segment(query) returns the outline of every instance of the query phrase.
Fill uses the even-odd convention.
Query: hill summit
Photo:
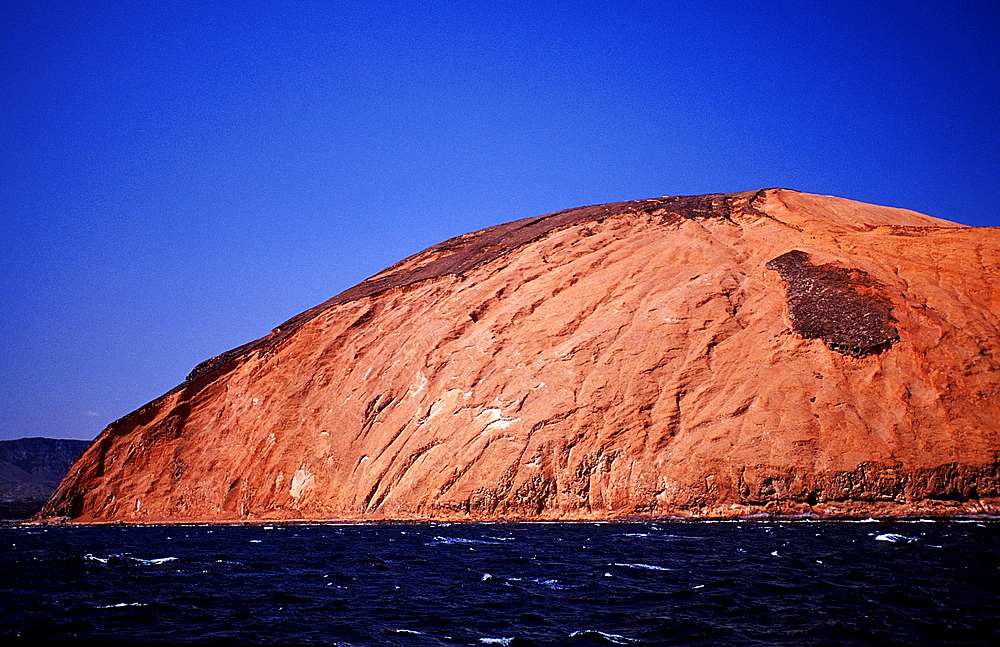
[[[577,208],[500,225],[455,238],[418,253],[274,329],[269,335],[200,364],[179,387],[110,425],[78,460],[39,517],[82,522],[231,522],[261,520],[593,520],[667,517],[937,515],[998,513],[1000,495],[1000,229],[966,227],[908,211],[779,189],[743,193],[659,198]]]

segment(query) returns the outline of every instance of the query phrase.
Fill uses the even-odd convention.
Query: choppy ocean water
[[[35,644],[39,639],[244,644],[314,644],[355,646],[498,645],[1000,645],[1000,522],[752,522],[683,523],[186,526],[0,527],[0,636]]]

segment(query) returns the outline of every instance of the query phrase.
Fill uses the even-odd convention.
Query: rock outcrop
[[[504,224],[453,239],[417,254],[281,325],[268,336],[202,363],[178,388],[110,425],[78,460],[40,516],[85,522],[309,520],[577,520],[770,514],[834,516],[976,514],[1000,511],[1000,229],[966,227],[909,211],[778,189],[747,193],[652,199],[580,208]]]

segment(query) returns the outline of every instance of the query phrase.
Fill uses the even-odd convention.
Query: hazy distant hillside
[[[38,511],[54,490],[74,459],[89,445],[89,441],[41,438],[25,438],[16,440],[0,441],[0,519],[24,519]]]

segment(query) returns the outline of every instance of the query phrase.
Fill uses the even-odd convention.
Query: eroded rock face
[[[1000,493],[1000,230],[964,227],[911,212],[777,189],[753,193],[653,199],[573,209],[460,236],[417,254],[281,325],[268,336],[200,364],[179,387],[108,427],[71,470],[41,515],[82,521],[126,521],[599,519],[674,516],[732,516],[760,513],[858,516],[997,512]]]

